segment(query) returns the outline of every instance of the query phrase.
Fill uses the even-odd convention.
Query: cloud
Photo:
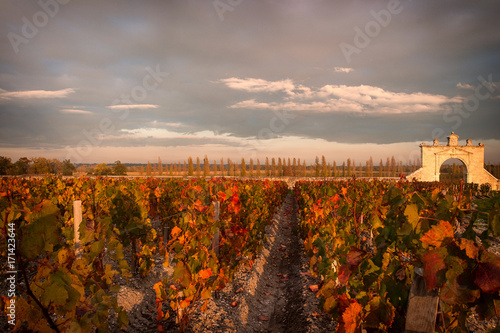
[[[334,71],[337,72],[348,73],[352,71],[354,71],[354,69],[353,68],[341,67],[334,67]]]
[[[92,114],[92,112],[91,111],[75,109],[61,109],[60,111],[61,113],[70,114]]]
[[[241,78],[230,77],[232,78],[223,79],[219,81],[226,84],[229,88],[237,90],[242,90],[250,92],[264,92],[268,93],[279,92],[284,92],[288,95],[292,97],[308,97],[311,92],[310,88],[306,87],[302,85],[298,85],[294,84],[292,80],[288,79],[277,81],[268,81],[263,79],[251,78],[239,79]]]
[[[53,91],[41,90],[14,91],[10,92],[6,91],[7,90],[0,89],[0,99],[6,100],[17,99],[44,99],[61,98],[65,98],[70,94],[75,92],[75,89],[71,88],[67,88],[65,89],[57,90]]]
[[[411,93],[404,93],[388,91],[378,87],[367,85],[352,86],[342,85],[326,85],[318,89],[314,89],[300,85],[296,87],[291,80],[286,80],[286,92],[291,92],[286,100],[275,102],[261,102],[254,99],[245,100],[234,104],[228,108],[262,109],[296,111],[303,111],[323,113],[361,112],[371,114],[395,114],[444,111],[445,105],[452,103],[459,103],[463,100],[460,96],[450,98],[443,95],[436,95],[419,92]],[[239,79],[231,78],[229,82],[233,83],[237,82],[236,88],[232,83],[227,86],[237,89],[244,86],[246,90],[261,92],[280,91],[279,87],[285,86],[282,81],[273,82],[257,79]],[[250,88],[255,86],[255,81],[260,83],[257,89]],[[264,90],[263,87],[272,87]]]
[[[120,105],[115,105],[107,106],[107,108],[112,109],[147,109],[156,108],[160,107],[158,105],[148,104],[124,104]]]
[[[464,83],[459,82],[456,86],[459,88],[464,89],[468,89],[472,90],[475,88],[472,85]]]

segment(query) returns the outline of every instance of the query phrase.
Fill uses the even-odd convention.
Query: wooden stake
[[[80,200],[74,200],[73,203],[74,224],[74,228],[75,250],[75,254],[77,258],[82,256],[81,255],[81,249],[79,248],[80,236],[79,230],[81,222],[82,222],[82,201]]]
[[[433,333],[434,331],[437,313],[439,299],[438,290],[434,290],[427,292],[426,282],[422,275],[423,275],[423,269],[419,268],[415,268],[415,272],[410,292],[405,325],[405,333],[412,333],[416,332],[421,333]]]

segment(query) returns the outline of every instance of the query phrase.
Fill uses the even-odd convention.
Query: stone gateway
[[[467,174],[467,182],[481,184],[487,183],[491,185],[492,190],[500,190],[500,181],[496,178],[484,168],[484,153],[485,145],[481,143],[473,147],[471,138],[466,140],[466,145],[460,146],[458,142],[459,136],[452,132],[448,139],[448,145],[440,145],[438,139],[434,139],[432,146],[423,143],[420,145],[421,149],[421,155],[422,167],[406,177],[410,180],[429,181],[439,181],[440,171],[441,165],[447,160],[452,158],[457,159],[463,162],[465,166]]]

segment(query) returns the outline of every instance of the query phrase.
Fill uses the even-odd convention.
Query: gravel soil
[[[311,277],[302,245],[297,230],[296,201],[290,193],[286,198],[284,203],[274,217],[271,225],[267,227],[267,241],[264,248],[258,256],[252,268],[245,267],[238,271],[233,281],[217,294],[211,301],[206,312],[197,313],[193,319],[190,330],[192,332],[330,332],[336,329],[336,323],[326,316],[317,313],[319,300],[309,288],[321,282]]]

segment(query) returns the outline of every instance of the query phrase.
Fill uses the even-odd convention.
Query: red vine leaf
[[[476,267],[474,274],[474,283],[485,293],[494,293],[500,290],[500,258],[496,255],[492,253],[486,251],[482,253],[479,265]]]
[[[429,291],[435,288],[440,286],[442,282],[442,278],[438,273],[442,270],[446,268],[445,259],[448,253],[445,248],[442,248],[430,251],[429,251],[422,256],[422,261],[424,265],[424,272],[423,276],[426,282],[427,290]]]
[[[356,267],[357,266],[361,263],[366,255],[366,251],[353,247],[352,247],[350,251],[347,255],[347,263],[351,265]]]
[[[339,268],[338,273],[338,279],[341,284],[345,285],[349,279],[350,276],[352,272],[351,271],[349,265],[343,265]]]

